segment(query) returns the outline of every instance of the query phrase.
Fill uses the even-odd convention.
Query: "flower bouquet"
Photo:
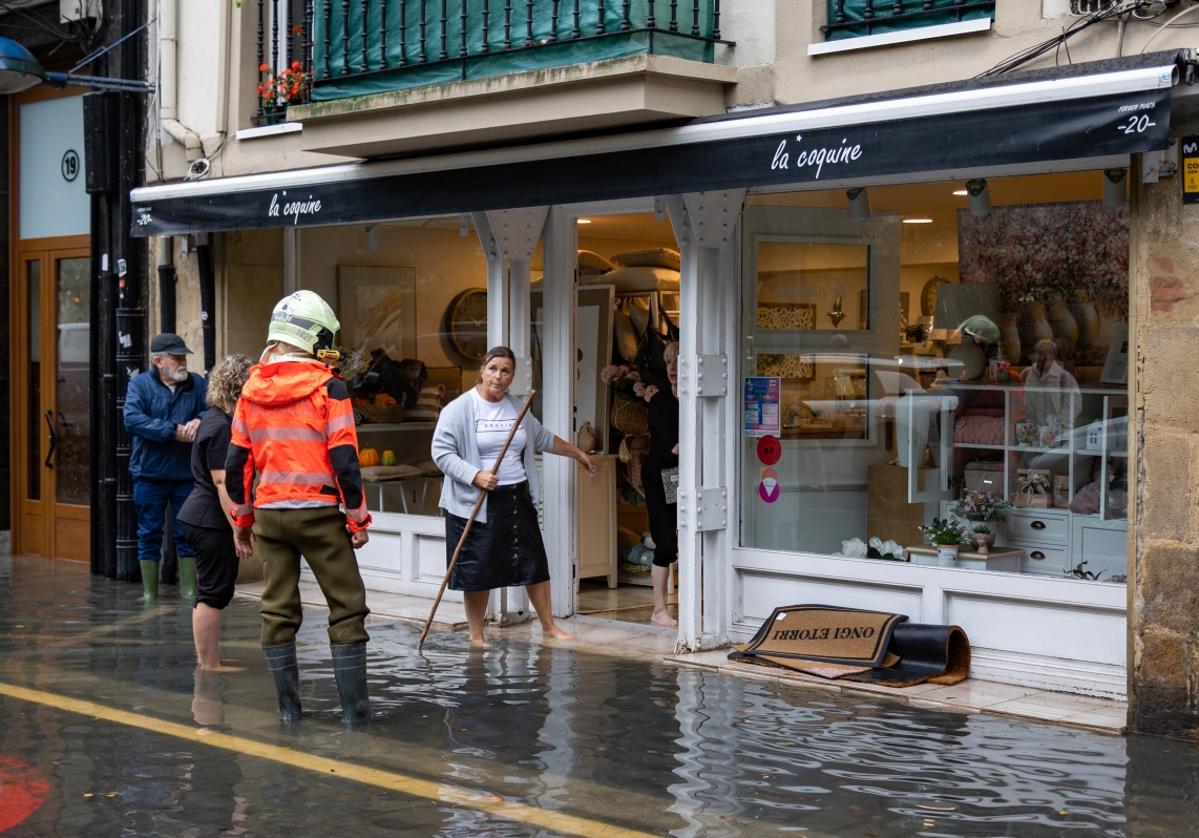
[[[935,517],[930,524],[918,527],[931,544],[936,547],[939,561],[942,566],[952,566],[956,560],[960,546],[970,546],[971,541],[964,525],[952,518],[944,518]]]
[[[890,540],[884,541],[877,537],[871,537],[867,544],[859,538],[855,538],[842,542],[842,555],[855,558],[869,558],[893,561],[909,561],[906,552],[897,542]]]

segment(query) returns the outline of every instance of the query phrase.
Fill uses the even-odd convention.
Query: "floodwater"
[[[169,587],[155,609],[137,605],[138,587],[89,576],[84,567],[66,562],[0,557],[0,830],[12,835],[379,835],[506,836],[574,834],[888,836],[1192,835],[1199,810],[1199,746],[1149,738],[1112,736],[1005,718],[921,710],[871,697],[838,696],[707,672],[508,641],[498,631],[486,652],[471,652],[463,634],[435,633],[417,655],[418,626],[394,622],[371,623],[370,663],[375,719],[365,730],[349,730],[340,723],[321,609],[310,609],[299,641],[305,717],[293,730],[278,727],[269,677],[257,649],[257,603],[236,599],[226,613],[224,651],[246,670],[196,677],[189,614]]]

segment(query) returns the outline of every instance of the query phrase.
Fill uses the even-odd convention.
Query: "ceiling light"
[[[986,217],[991,211],[991,201],[987,181],[983,179],[971,179],[966,182],[966,187],[968,194],[970,212],[974,217],[981,218]]]
[[[592,220],[588,218],[577,218],[577,224],[588,224],[592,223]]]
[[[1125,204],[1126,198],[1125,189],[1126,169],[1114,168],[1103,170],[1103,206],[1110,209],[1120,208]]]
[[[953,196],[962,197],[966,197],[970,193],[965,189],[961,189],[955,190],[952,193]]]
[[[902,219],[902,223],[907,224],[929,224],[933,223],[933,219],[928,217],[910,217]]]
[[[846,194],[851,217],[856,221],[868,221],[871,217],[871,211],[867,193],[865,188],[856,187],[847,190]]]

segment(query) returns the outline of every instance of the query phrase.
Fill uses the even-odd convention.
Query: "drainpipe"
[[[204,366],[206,371],[211,371],[216,362],[215,319],[215,273],[211,245],[206,234],[203,241],[196,248],[199,282]]]
[[[165,133],[184,147],[189,162],[205,155],[200,135],[181,123],[177,117],[177,28],[178,13],[177,0],[159,0],[159,21],[160,76],[158,90],[160,106],[160,125]]]
[[[177,317],[176,294],[177,278],[173,258],[173,237],[163,236],[158,239],[158,275],[160,315],[160,332],[173,333],[177,331]]]

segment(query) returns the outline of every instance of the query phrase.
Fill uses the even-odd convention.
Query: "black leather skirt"
[[[460,591],[490,590],[495,588],[532,585],[549,580],[548,561],[529,487],[527,482],[499,487],[490,493],[487,503],[487,523],[474,522],[449,580],[450,589]],[[447,567],[466,524],[466,519],[447,513],[445,514]]]

